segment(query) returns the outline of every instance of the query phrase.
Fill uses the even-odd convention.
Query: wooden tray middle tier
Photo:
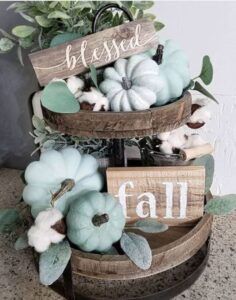
[[[81,110],[80,112],[72,114],[65,114],[55,113],[44,108],[43,109],[43,114],[46,121],[52,129],[57,130],[66,134],[83,137],[108,139],[113,138],[117,139],[137,137],[142,137],[172,130],[185,124],[191,115],[191,94],[187,91],[182,98],[173,103],[163,106],[142,111],[124,112],[97,112]]]

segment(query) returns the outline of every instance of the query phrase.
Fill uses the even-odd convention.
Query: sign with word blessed
[[[142,218],[153,218],[170,225],[176,225],[192,223],[198,219],[203,215],[205,182],[205,168],[201,166],[188,166],[184,167],[139,167],[117,168],[107,168],[107,180],[108,192],[115,196],[122,204],[124,213],[128,224]]]
[[[158,45],[156,32],[153,23],[145,19],[131,22],[95,33],[57,46],[33,53],[29,56],[37,76],[38,80],[41,85],[45,85],[54,78],[64,79],[70,76],[82,73],[88,70],[89,66],[92,64],[96,67],[104,66],[113,62],[120,58],[128,57],[134,54],[142,52]]]

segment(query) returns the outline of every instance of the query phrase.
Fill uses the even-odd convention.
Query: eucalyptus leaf
[[[52,9],[56,7],[59,2],[60,1],[52,1],[49,5],[50,9],[51,7]]]
[[[207,194],[209,192],[213,182],[214,174],[214,159],[212,155],[208,154],[209,155],[205,155],[199,158],[196,158],[192,163],[192,165],[199,166],[204,166],[205,168],[205,194]]]
[[[61,34],[60,34],[56,36],[51,40],[50,47],[54,47],[64,43],[69,42],[76,39],[81,37],[81,34],[77,33],[72,33],[66,32]]]
[[[0,50],[4,52],[7,52],[11,50],[15,45],[15,43],[11,40],[8,38],[4,37],[0,39]]]
[[[204,56],[203,59],[202,64],[202,68],[201,72],[199,76],[204,83],[204,84],[208,85],[212,82],[213,76],[213,67],[211,62],[209,56]]]
[[[40,131],[44,131],[45,129],[45,122],[44,120],[39,118],[38,116],[34,115],[32,118],[32,123],[34,127]]]
[[[154,21],[156,18],[156,16],[150,13],[146,13],[145,12],[144,17],[151,21]]]
[[[79,103],[69,89],[65,83],[61,81],[56,81],[48,84],[44,89],[42,95],[41,101],[43,106],[50,110],[54,112],[61,113],[74,113],[78,112],[80,108]]]
[[[34,23],[35,23],[35,20],[31,17],[22,12],[18,13],[26,20],[29,22]]]
[[[12,29],[12,34],[13,34],[18,37],[21,38],[25,38],[29,36],[35,32],[36,28],[35,28],[31,26],[24,25],[20,25],[15,27]]]
[[[33,42],[31,36],[24,38],[20,38],[19,41],[20,46],[25,49],[30,48],[32,46]]]
[[[22,222],[21,215],[20,217],[19,212],[15,209],[13,208],[9,208],[11,209],[1,209],[0,212],[0,232],[3,233],[9,233],[15,230]]]
[[[44,142],[43,145],[42,150],[44,150],[45,151],[54,149],[56,143],[55,140],[48,140]]]
[[[134,233],[129,232],[127,233],[123,233],[121,238],[120,240],[120,244],[122,249],[131,260],[140,268],[144,270],[146,270],[150,268],[152,261],[152,252],[148,243],[146,239],[143,237]]]
[[[143,220],[138,220],[138,221],[131,225],[131,227],[139,230],[144,232],[151,233],[158,233],[163,232],[167,230],[168,230],[168,225],[161,223],[153,219],[141,219]]]
[[[39,264],[39,268],[40,282],[45,285],[47,285],[47,286],[52,284],[61,276],[65,269],[70,259],[71,255],[71,249],[69,243],[65,240],[57,244],[52,244],[48,250],[44,252],[40,255]]]
[[[0,32],[3,36],[8,38],[9,39],[16,42],[18,40],[16,38],[8,33],[4,30],[0,28]]]
[[[193,90],[195,90],[201,93],[207,97],[211,99],[217,103],[219,104],[215,97],[211,94],[197,81],[196,80]]]
[[[136,8],[143,10],[145,10],[151,8],[154,4],[154,2],[152,1],[134,1],[133,4]]]
[[[23,234],[19,236],[14,245],[15,250],[21,250],[25,249],[29,247],[28,240],[27,232],[24,232]]]
[[[133,1],[122,1],[122,6],[123,6],[129,9],[132,7],[133,3]]]
[[[20,62],[23,67],[24,65],[22,53],[22,50],[20,46],[18,46],[17,49],[17,55]]]
[[[92,64],[89,66],[90,70],[91,78],[96,88],[99,89],[97,81],[97,71],[94,65]]]
[[[52,12],[48,15],[48,19],[58,19],[56,18],[63,19],[70,19],[71,17],[65,13],[61,11],[57,11],[57,10]]]
[[[212,200],[208,201],[206,205],[205,206],[205,211],[210,214],[217,215],[224,215],[228,214],[232,212],[236,209],[236,194],[228,194],[230,195],[219,196],[215,196]]]
[[[35,18],[37,22],[41,27],[48,28],[52,26],[52,20],[49,20],[46,16],[42,15],[37,15],[39,16],[35,16]]]
[[[154,22],[154,26],[157,32],[158,31],[159,31],[165,27],[166,26],[162,23],[158,21],[156,21]]]

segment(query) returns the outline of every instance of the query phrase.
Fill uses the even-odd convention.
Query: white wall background
[[[160,37],[167,39],[171,38],[177,41],[187,53],[189,57],[192,77],[198,76],[200,70],[202,57],[206,54],[210,55],[214,68],[214,80],[208,89],[213,93],[220,103],[220,105],[212,104],[212,120],[202,128],[203,135],[215,146],[215,151],[214,155],[216,163],[215,177],[212,192],[216,194],[236,193],[236,2],[216,1],[206,1],[202,2],[198,1],[157,1],[152,11],[166,26],[160,33]]]

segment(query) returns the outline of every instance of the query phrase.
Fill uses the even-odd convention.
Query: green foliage
[[[93,64],[89,66],[90,71],[90,75],[93,82],[96,88],[99,89],[97,79],[97,72],[95,67]]]
[[[40,255],[39,264],[39,268],[40,282],[45,285],[47,285],[47,286],[52,284],[61,276],[65,269],[70,259],[71,255],[71,249],[69,243],[65,240],[57,244],[52,244],[48,250],[44,252]]]
[[[5,53],[11,50],[15,45],[13,41],[8,38],[4,37],[6,38],[1,38],[0,41],[0,52],[5,52]]]
[[[168,230],[168,225],[161,223],[160,223],[153,219],[141,219],[143,220],[139,220],[133,224],[129,227],[126,228],[128,228],[137,229],[143,232],[152,233],[158,233],[163,232],[167,230]]]
[[[123,233],[121,238],[120,240],[120,244],[122,249],[129,258],[140,268],[144,270],[146,270],[150,268],[152,261],[152,252],[148,243],[146,239],[143,237],[134,233],[129,232],[127,233]]]
[[[56,36],[51,40],[50,47],[54,47],[67,42],[71,41],[80,37],[81,37],[81,34],[79,33],[72,33],[68,32],[66,33],[62,33]]]
[[[22,221],[21,217],[16,209],[12,208],[8,209],[1,209],[0,212],[0,233],[10,233],[16,229],[20,224],[21,226]]]
[[[207,97],[211,99],[217,103],[218,103],[218,102],[214,96],[209,92],[197,81],[196,81],[194,86],[193,89],[194,90],[195,90],[201,93]]]
[[[92,25],[93,17],[98,9],[107,3],[100,1],[80,1],[77,0],[73,1],[21,1],[13,3],[8,7],[8,10],[13,10],[30,23],[30,26],[26,25],[20,25],[13,28],[12,31],[16,37],[11,37],[8,33],[1,29],[0,30],[4,37],[9,38],[17,44],[21,48],[32,48],[34,51],[50,47],[51,40],[60,34],[67,33],[72,33],[79,34],[79,36],[84,36],[92,32]],[[98,25],[97,31],[103,30],[110,27],[119,25],[123,23],[125,18],[125,15],[115,9],[104,12]],[[124,6],[130,10],[133,15],[134,19],[145,16],[145,10],[150,8],[155,3],[151,1],[114,1],[114,3]],[[159,31],[163,26],[161,23],[155,22],[155,26]],[[23,62],[22,59],[21,50],[17,50],[19,59]],[[149,19],[154,21],[154,15],[146,14]],[[21,40],[27,37],[31,37],[27,41]]]
[[[202,65],[202,69],[200,74],[199,76],[203,82],[204,84],[208,85],[212,82],[213,76],[213,67],[211,62],[209,56],[207,56],[207,55],[203,57]]]
[[[214,174],[214,159],[212,155],[208,154],[194,160],[192,164],[192,165],[199,166],[204,166],[205,168],[205,194],[207,194],[209,192],[212,185]]]
[[[23,234],[19,236],[14,245],[15,250],[21,250],[25,249],[29,247],[28,240],[27,232],[23,233]]]
[[[157,21],[155,22],[154,23],[154,24],[156,31],[160,31],[161,29],[165,27],[166,26],[162,23]]]
[[[75,97],[68,88],[65,82],[60,81],[56,81],[50,83],[44,88],[41,101],[42,101],[42,105],[48,109],[54,112],[61,113],[74,113],[78,112],[80,108],[79,103],[76,99]]]
[[[228,194],[230,195],[221,196],[217,196],[213,197],[213,199],[207,202],[207,203],[205,206],[205,211],[210,214],[217,215],[224,215],[228,214],[232,212],[236,209],[236,194]]]

